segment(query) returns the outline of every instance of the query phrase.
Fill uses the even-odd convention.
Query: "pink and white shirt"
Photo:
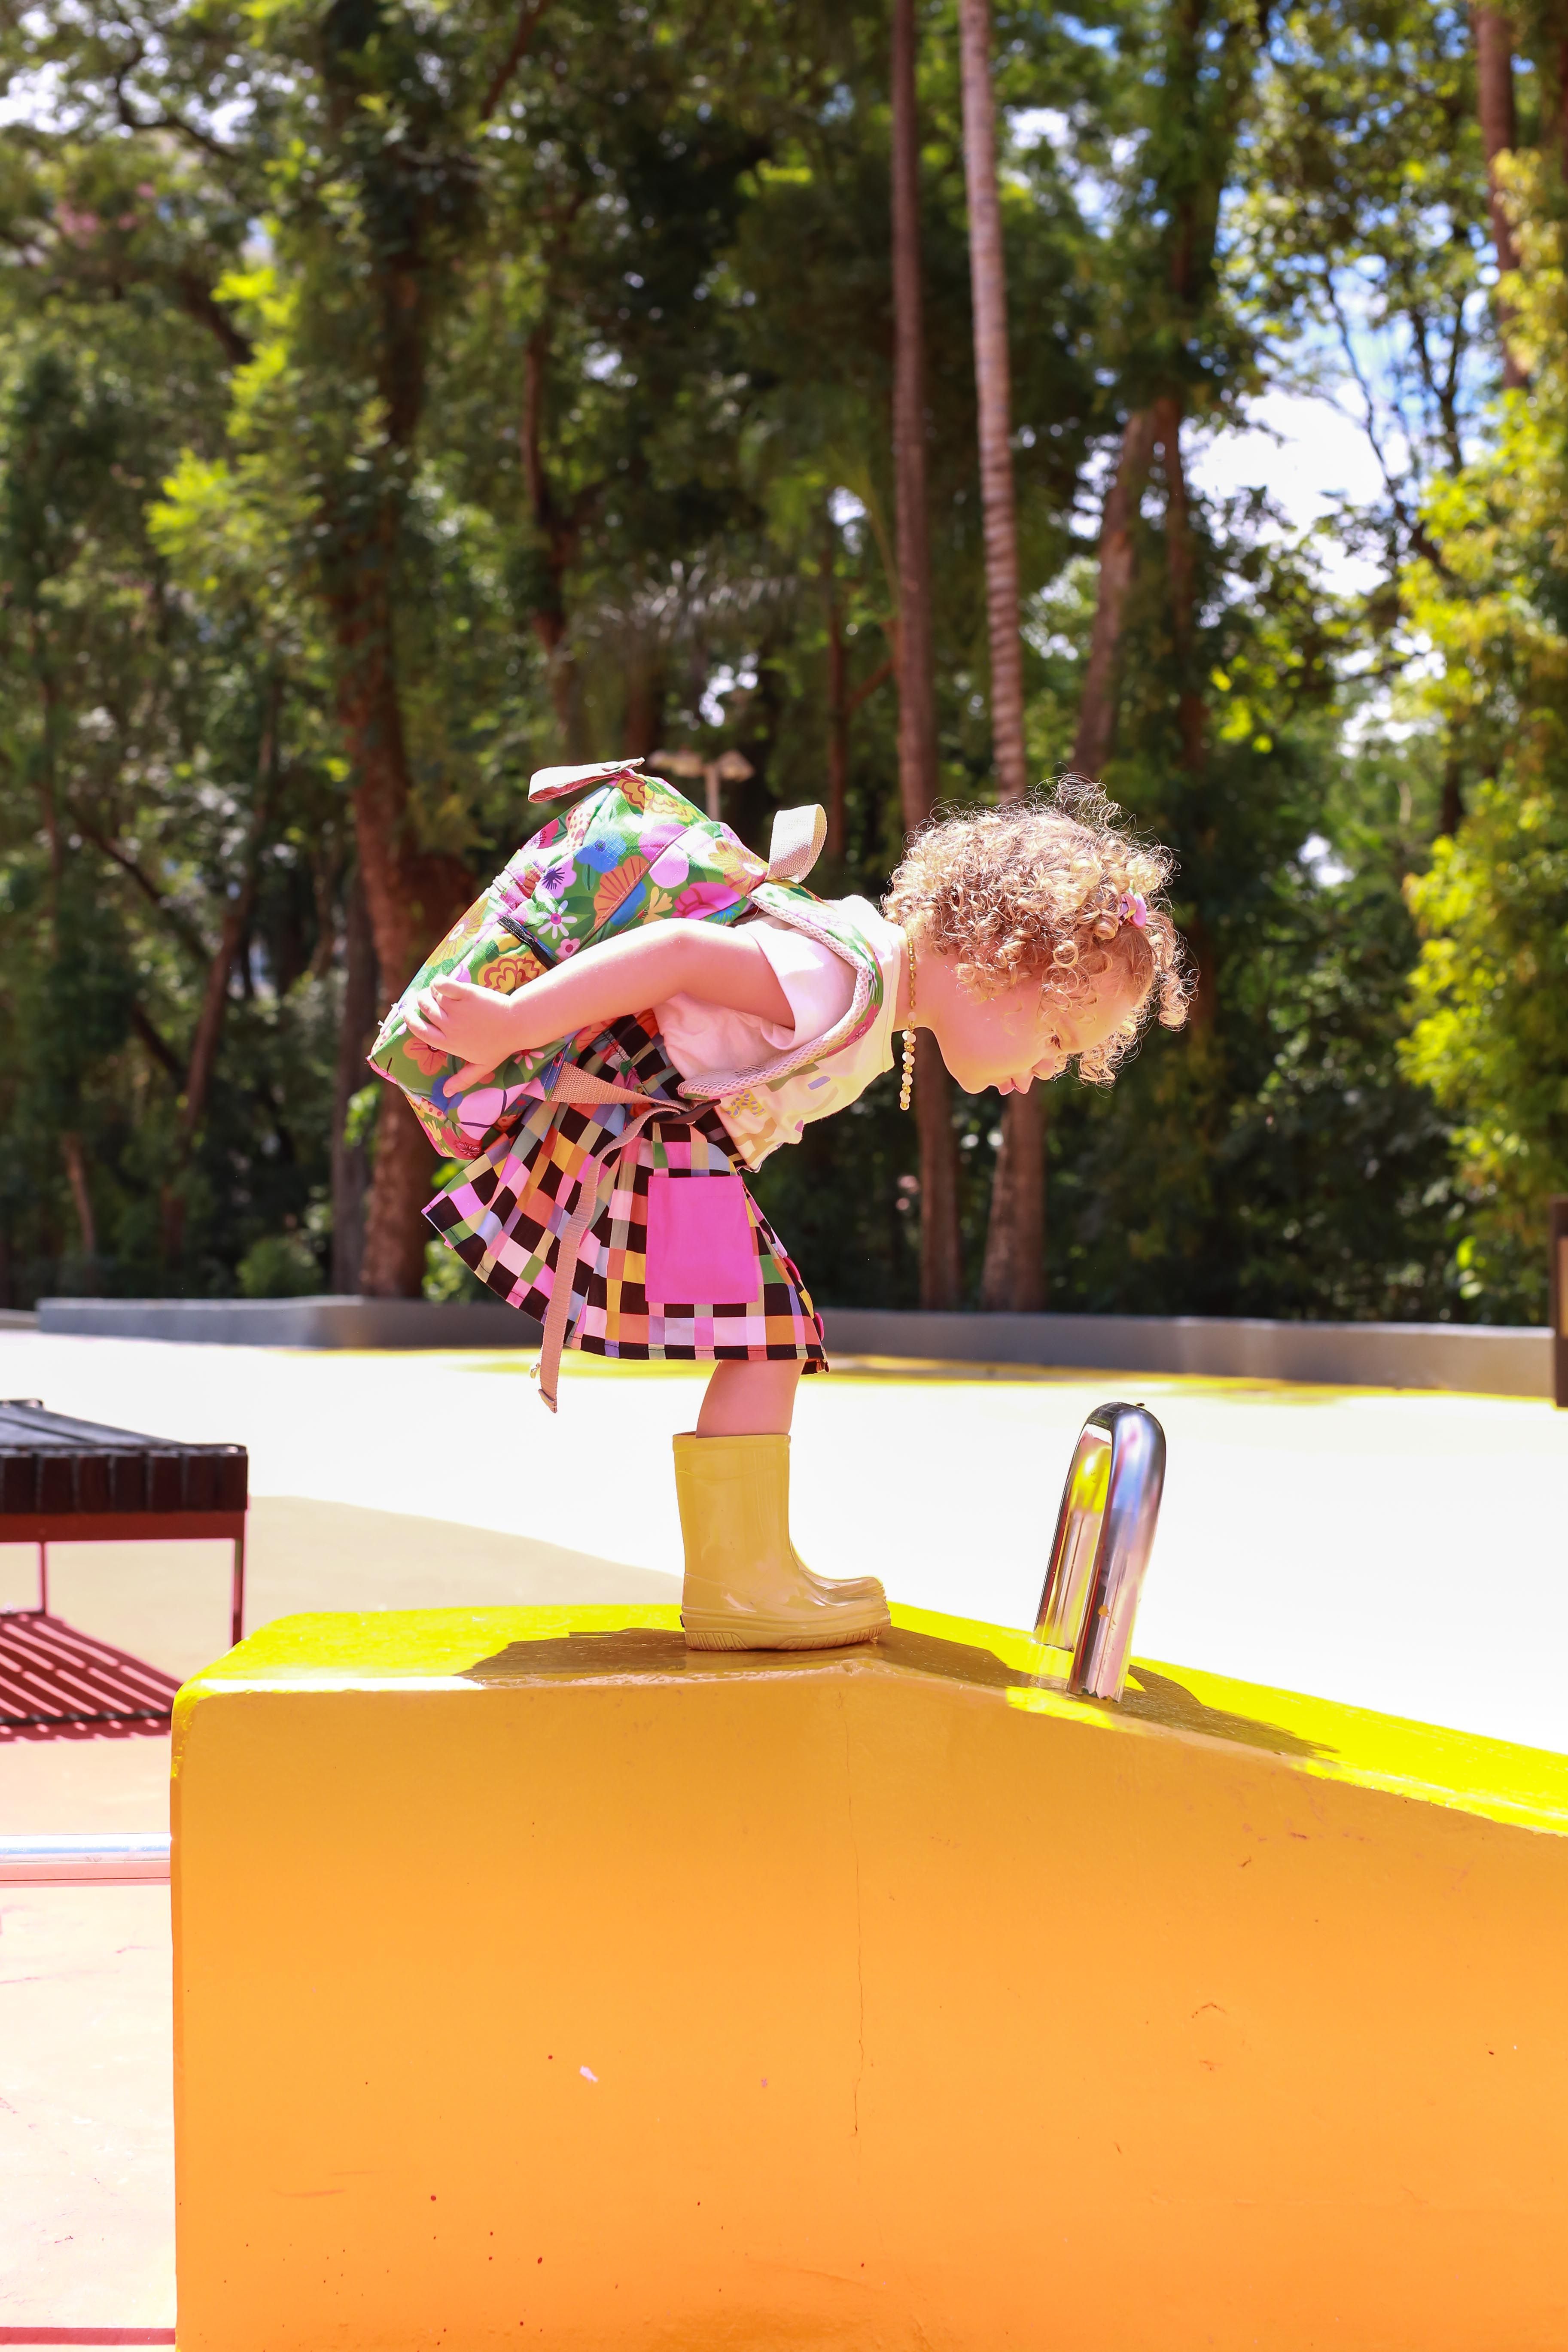
[[[771,915],[749,919],[745,928],[765,954],[790,1004],[794,1023],[789,1028],[679,992],[653,1008],[671,1061],[684,1079],[700,1080],[729,1073],[761,1073],[782,1054],[826,1036],[847,1016],[855,994],[856,967],[835,949]],[[779,1145],[800,1140],[805,1123],[830,1115],[858,1098],[879,1075],[893,1066],[894,1016],[905,953],[904,935],[864,898],[851,898],[840,902],[875,953],[883,978],[882,1004],[875,1023],[857,1043],[830,1054],[789,1076],[722,1093],[715,1105],[747,1167],[757,1168]]]

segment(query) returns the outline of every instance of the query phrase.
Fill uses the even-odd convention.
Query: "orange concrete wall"
[[[1068,1703],[1038,1686],[1039,1654],[1021,1639],[906,1612],[879,1654],[689,1659],[667,1611],[499,1612],[283,1620],[187,1689],[176,1721],[175,1853],[180,2343],[184,2352],[326,2352],[329,2347],[811,2347],[1316,2352],[1527,2352],[1568,2345],[1567,1763],[1163,1669],[1139,1668],[1126,1709]]]

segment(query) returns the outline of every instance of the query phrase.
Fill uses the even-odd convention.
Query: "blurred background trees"
[[[1027,773],[1086,768],[1181,856],[1178,896],[1204,975],[1191,1031],[1151,1041],[1111,1093],[1050,1089],[1044,1192],[993,1097],[900,1120],[892,1079],[768,1164],[760,1189],[824,1301],[1363,1317],[1539,1317],[1543,1198],[1568,1184],[1568,848],[1563,203],[1568,6],[1468,11],[1419,0],[1095,0],[1074,16],[969,0],[675,0],[656,14],[625,0],[47,2],[3,20],[0,217],[0,1293],[459,1288],[417,1220],[433,1166],[412,1121],[362,1062],[377,1012],[526,829],[534,765],[667,749],[744,755],[723,814],[758,843],[776,805],[821,799],[830,813],[823,888],[880,891],[910,816],[1016,790],[1017,701],[998,647],[997,488],[1011,465]],[[1339,414],[1360,441],[1355,492],[1308,500],[1273,425]],[[903,152],[904,310],[895,286],[893,37],[901,23],[911,63]],[[994,129],[977,123],[973,63],[988,35]],[[918,381],[907,369],[910,269],[921,311]]]

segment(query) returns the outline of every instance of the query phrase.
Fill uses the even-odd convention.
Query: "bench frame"
[[[231,1633],[233,1644],[240,1643],[243,1624],[247,1510],[156,1512],[153,1511],[92,1512],[37,1511],[0,1515],[0,1543],[36,1543],[38,1555],[38,1613],[48,1615],[48,1544],[110,1540],[227,1539],[232,1545]]]

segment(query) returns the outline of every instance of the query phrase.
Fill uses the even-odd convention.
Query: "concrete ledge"
[[[1552,1393],[1552,1332],[1542,1328],[1419,1324],[1296,1322],[1246,1318],[938,1313],[828,1308],[824,1314],[830,1353],[1283,1381],[1336,1385],[1411,1388],[1487,1394],[1550,1397]]]
[[[182,2352],[494,2352],[542,2341],[563,2352],[1542,2352],[1568,2343],[1568,2042],[1561,1990],[1568,1917],[1568,1759],[1141,1662],[1120,1707],[1063,1699],[1031,1637],[902,1609],[873,1648],[793,1655],[688,1654],[674,1610],[599,1608],[323,1615],[276,1621],[185,1689],[175,1709],[173,1821],[179,2337]]]
[[[539,1323],[500,1306],[320,1295],[295,1298],[259,1300],[44,1298],[37,1305],[37,1327],[40,1332],[229,1345],[323,1349],[504,1349],[539,1345]]]
[[[824,1313],[829,1349],[833,1354],[1203,1376],[1543,1397],[1552,1394],[1552,1335],[1548,1329],[1522,1327],[1289,1322],[1249,1318],[953,1314],[830,1308]],[[218,1344],[321,1349],[507,1349],[539,1345],[538,1322],[500,1307],[323,1295],[276,1300],[44,1298],[37,1303],[37,1328],[43,1332]]]

